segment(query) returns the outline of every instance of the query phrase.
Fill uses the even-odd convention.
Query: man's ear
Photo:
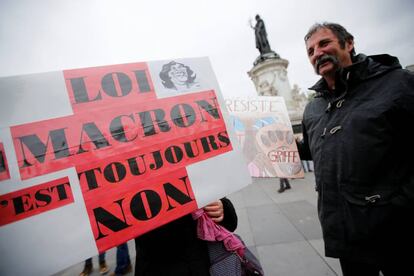
[[[354,48],[354,41],[352,40],[347,40],[345,44],[346,49],[348,53],[351,53]]]

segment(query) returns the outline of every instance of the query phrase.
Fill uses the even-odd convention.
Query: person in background
[[[129,244],[125,243],[118,246],[117,245],[116,260],[116,266],[115,271],[110,274],[110,276],[118,276],[127,274],[131,272],[132,271],[132,267],[130,258],[129,254],[128,245]]]
[[[278,193],[281,193],[288,189],[291,189],[291,186],[288,179],[286,178],[280,178],[280,190],[279,188]]]
[[[197,221],[189,214],[151,231],[135,239],[136,247],[136,257],[135,276],[156,276],[154,275],[172,276],[178,275],[183,276],[197,275],[198,276],[210,276],[209,272],[210,262],[208,253],[207,242],[197,237]],[[212,203],[203,208],[205,212],[214,222],[219,224],[230,231],[234,231],[237,226],[237,215],[233,205],[230,200],[226,198],[221,199]]]
[[[116,266],[115,271],[110,274],[110,276],[115,276],[124,275],[132,271],[132,267],[128,249],[127,243],[117,246],[116,257]],[[105,258],[106,252],[98,255],[100,270],[99,268],[99,273],[103,275],[109,272],[110,268],[107,266]],[[93,270],[92,258],[88,258],[85,262],[83,271],[80,274],[80,276],[87,276],[91,274]]]
[[[344,276],[378,276],[380,271],[384,276],[395,275],[408,275],[412,269],[412,254],[408,254],[414,247],[414,229],[412,221],[414,210],[414,173],[412,166],[413,148],[407,142],[407,133],[414,122],[414,74],[401,68],[397,58],[389,55],[367,56],[363,54],[355,55],[354,38],[342,25],[327,22],[313,25],[305,37],[305,41],[308,57],[315,71],[322,78],[310,89],[318,92],[306,107],[302,119],[303,139],[297,143],[301,159],[313,160],[318,201],[318,213],[322,228],[326,256],[339,259]]]
[[[301,160],[304,171],[306,173],[311,171],[309,165],[309,160]]]
[[[99,254],[98,258],[99,262],[99,271],[101,275],[105,274],[109,272],[109,268],[106,263],[105,256],[105,252]],[[92,258],[88,258],[85,262],[83,271],[78,275],[81,276],[87,276],[91,274],[93,270],[93,267]]]

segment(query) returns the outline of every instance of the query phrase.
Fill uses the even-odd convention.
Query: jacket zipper
[[[320,178],[321,180],[321,184],[319,194],[321,202],[320,206],[320,210],[321,216],[322,216],[324,208],[323,209],[324,203],[324,189],[325,183],[323,179],[324,179],[321,172]],[[344,98],[348,91],[348,81],[350,77],[350,72],[348,71],[346,75],[346,85],[345,90],[338,99],[335,100],[339,101],[336,104],[337,109],[341,107],[344,101],[343,97]],[[329,118],[331,115],[331,111],[332,105],[330,101],[328,99],[328,104],[326,109],[325,110],[326,114],[327,112],[327,123],[329,122]],[[324,127],[323,134],[322,132],[321,138],[324,139],[327,131],[327,127]],[[337,131],[336,129],[335,132]]]

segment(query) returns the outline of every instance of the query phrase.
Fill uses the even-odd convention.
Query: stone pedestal
[[[287,74],[288,61],[284,59],[279,58],[275,59],[267,59],[255,65],[248,73],[255,85],[257,92],[259,96],[283,96],[285,99],[287,105],[291,99],[290,90],[291,90]]]
[[[259,62],[255,62],[254,66],[248,73],[248,74],[254,83],[259,96],[280,96],[284,97],[292,125],[297,125],[301,123],[304,105],[303,104],[304,100],[306,101],[306,97],[303,96],[305,99],[299,93],[299,88],[295,85],[293,90],[290,85],[287,73],[288,61],[279,57],[275,58],[265,59]]]

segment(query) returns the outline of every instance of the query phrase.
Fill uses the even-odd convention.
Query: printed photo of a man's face
[[[170,78],[173,83],[182,84],[182,85],[186,83],[188,80],[188,76],[186,67],[183,64],[177,63],[173,65],[172,65],[168,74]]]
[[[178,62],[172,61],[170,63],[164,64],[161,71],[159,75],[162,81],[163,87],[176,90],[182,89],[186,89],[190,88],[195,84],[196,74],[192,71],[190,67]]]

